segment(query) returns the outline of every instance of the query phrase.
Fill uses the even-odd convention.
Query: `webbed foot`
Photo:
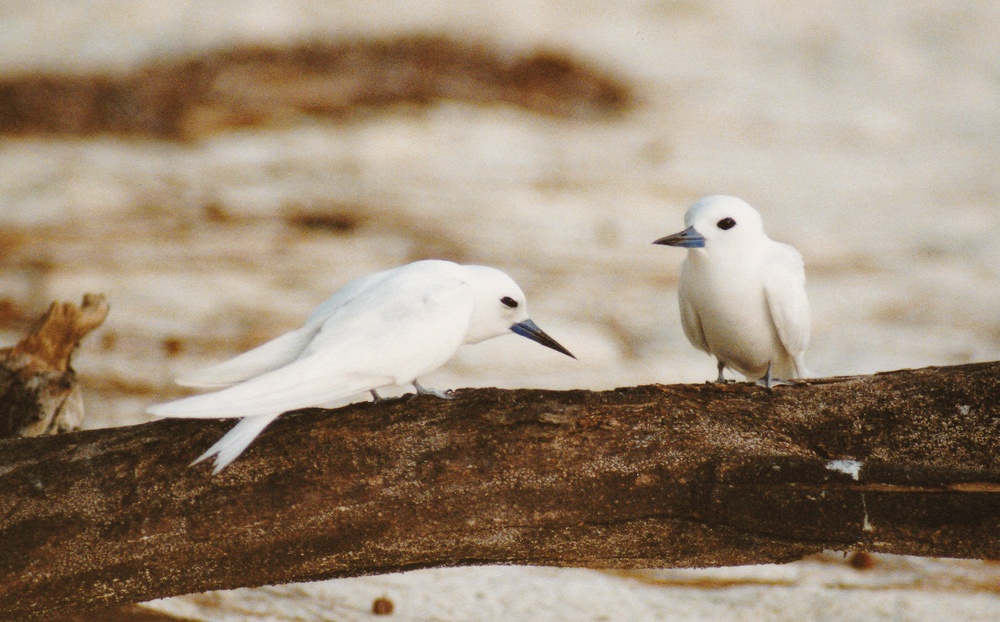
[[[786,385],[790,387],[793,383],[789,381],[773,377],[771,373],[771,365],[769,364],[766,373],[764,377],[756,381],[757,385],[764,387],[770,391],[776,386]]]
[[[446,391],[442,391],[434,389],[429,389],[424,387],[415,380],[412,383],[419,395],[431,395],[443,399],[449,400],[455,398],[450,390]]]
[[[714,383],[725,384],[732,382],[735,382],[735,380],[727,380],[724,376],[723,371],[726,365],[723,361],[719,360],[717,364],[718,372],[718,376]]]

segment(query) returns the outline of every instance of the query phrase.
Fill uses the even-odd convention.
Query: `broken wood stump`
[[[86,294],[80,307],[70,303],[53,302],[48,311],[28,335],[13,347],[0,349],[0,437],[48,435],[80,429],[84,415],[84,408],[75,373],[70,364],[71,357],[83,337],[102,324],[109,311],[109,305],[102,295]]]

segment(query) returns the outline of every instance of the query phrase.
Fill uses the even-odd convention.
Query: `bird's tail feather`
[[[805,366],[804,353],[799,353],[793,357],[796,374],[796,378],[804,379],[813,377],[813,373]]]
[[[193,466],[215,455],[215,465],[213,469],[213,475],[217,474],[236,459],[278,415],[264,415],[243,418],[221,438],[199,457],[190,464]]]
[[[265,343],[236,357],[213,366],[180,376],[176,379],[176,383],[182,386],[205,388],[218,388],[230,386],[285,365],[296,359],[321,327],[317,324],[307,326],[283,335]]]
[[[236,385],[215,392],[192,396],[147,407],[147,413],[162,417],[197,418],[238,418],[270,415],[296,409],[320,405],[342,399],[363,391],[395,383],[393,378],[368,375],[339,373],[329,358],[300,359],[280,368]]]

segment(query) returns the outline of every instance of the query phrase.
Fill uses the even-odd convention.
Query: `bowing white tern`
[[[570,356],[574,356],[529,319],[524,293],[508,275],[494,268],[427,259],[355,279],[320,305],[300,328],[216,366],[178,378],[178,384],[219,390],[153,406],[147,412],[162,417],[201,418],[243,418],[239,423],[194,462],[215,456],[215,474],[236,459],[269,423],[286,411],[325,404],[365,392],[388,386],[413,384],[418,391],[448,398],[445,393],[424,389],[416,380],[447,362],[462,344],[472,344],[513,332]]]

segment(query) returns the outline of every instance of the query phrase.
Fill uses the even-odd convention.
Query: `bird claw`
[[[769,379],[763,378],[756,381],[755,384],[770,390],[777,386],[792,386],[793,383],[788,381],[776,378]]]
[[[373,404],[385,404],[400,400],[403,396],[382,397],[373,389],[369,391],[373,398]]]
[[[721,361],[719,361],[717,366],[718,370],[718,375],[717,379],[712,383],[717,384],[722,384],[735,383],[735,380],[728,380],[724,377],[723,372],[726,364]]]
[[[454,399],[453,391],[450,390],[442,391],[434,389],[429,389],[422,386],[418,382],[414,381],[413,383],[418,395],[431,395],[442,399],[449,400]]]
[[[771,391],[777,386],[792,386],[793,382],[777,378],[771,376],[771,366],[769,365],[765,376],[755,382],[756,385],[761,386]]]
[[[368,391],[371,393],[373,398],[372,404],[378,405],[385,404],[389,404],[403,400],[404,400],[409,396],[405,394],[396,396],[383,397],[379,395],[375,390]]]
[[[719,362],[717,366],[719,370],[719,377],[715,379],[715,384],[728,384],[731,382],[737,382],[734,380],[726,380],[726,377],[722,375],[722,370],[726,368],[726,364],[722,362],[722,359],[719,359]]]

